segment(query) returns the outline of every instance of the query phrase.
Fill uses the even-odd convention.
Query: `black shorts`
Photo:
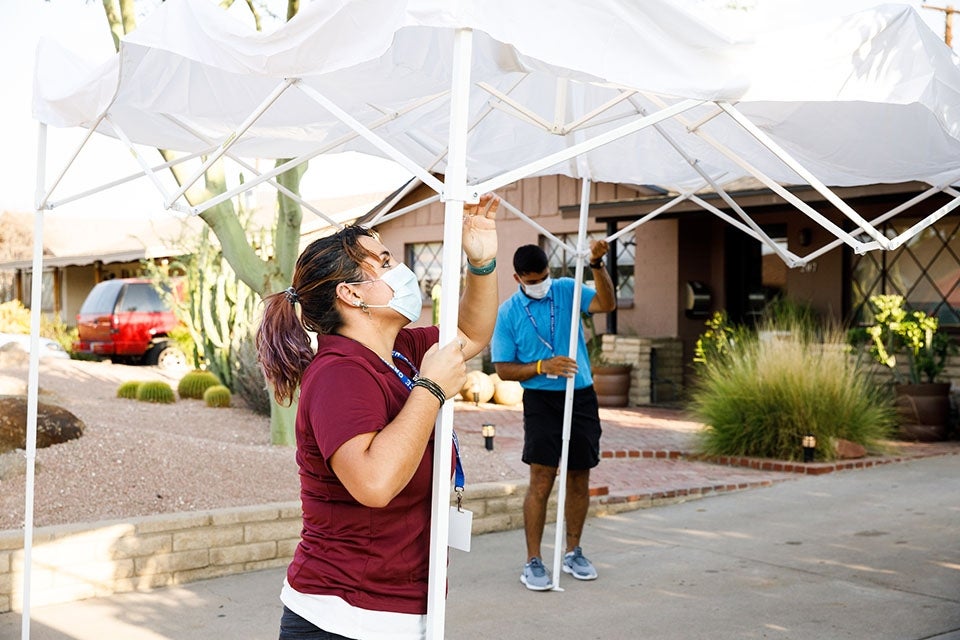
[[[524,445],[522,459],[524,463],[558,467],[561,455],[565,391],[552,391],[524,389],[523,398],[524,428]],[[598,466],[600,458],[599,445],[601,430],[596,393],[592,387],[574,390],[572,419],[568,455],[568,469],[585,470]]]

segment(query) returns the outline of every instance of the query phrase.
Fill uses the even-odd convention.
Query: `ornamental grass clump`
[[[231,392],[226,386],[220,385],[215,385],[207,388],[203,395],[203,399],[207,406],[216,408],[223,407],[229,407],[231,402]]]
[[[194,370],[185,374],[178,384],[177,390],[178,394],[181,399],[202,399],[205,392],[211,387],[222,384],[220,379],[212,372],[204,370]]]
[[[172,388],[168,383],[161,381],[148,381],[140,384],[137,392],[136,399],[142,401],[157,403],[171,403],[175,402],[175,396]]]
[[[125,399],[136,399],[139,388],[142,383],[141,381],[129,381],[121,383],[117,391],[117,397]]]
[[[741,334],[723,355],[701,363],[699,382],[692,394],[691,409],[698,419],[708,425],[699,435],[700,450],[709,455],[742,456],[801,461],[803,436],[813,435],[817,442],[815,459],[820,461],[837,459],[836,439],[843,439],[863,445],[871,453],[881,452],[896,423],[896,416],[891,397],[860,368],[857,359],[851,356],[841,331],[829,331],[823,338],[801,328],[796,331],[780,327],[774,339],[761,340],[754,334]]]

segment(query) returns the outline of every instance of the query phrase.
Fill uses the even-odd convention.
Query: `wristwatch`
[[[602,258],[600,258],[596,260],[589,263],[589,267],[592,269],[601,269],[604,267],[604,263]]]

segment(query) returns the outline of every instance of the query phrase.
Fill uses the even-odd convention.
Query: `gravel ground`
[[[34,526],[122,519],[152,514],[190,511],[299,500],[299,485],[293,447],[270,445],[269,420],[245,408],[235,397],[234,407],[213,409],[198,400],[180,400],[169,406],[116,398],[119,383],[130,380],[167,380],[175,389],[181,375],[164,372],[156,368],[70,360],[50,360],[41,362],[40,376],[41,400],[67,408],[87,425],[82,438],[37,451],[34,508]],[[23,450],[0,455],[0,530],[19,529],[24,523],[25,469]],[[515,477],[515,470],[499,456],[481,455],[482,443],[464,443],[463,457],[470,460],[471,481],[481,482]],[[27,382],[26,354],[2,352],[0,356],[0,395]]]

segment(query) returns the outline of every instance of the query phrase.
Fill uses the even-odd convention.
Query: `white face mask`
[[[548,276],[541,282],[534,284],[521,284],[522,287],[526,295],[534,299],[541,299],[545,297],[549,291],[552,281],[551,277]]]
[[[415,274],[404,264],[399,264],[378,278],[388,285],[394,293],[387,305],[367,305],[368,308],[392,308],[413,322],[417,321],[421,314],[423,304],[418,280]],[[375,282],[375,280],[363,282]],[[360,283],[348,283],[352,284],[362,284]]]

